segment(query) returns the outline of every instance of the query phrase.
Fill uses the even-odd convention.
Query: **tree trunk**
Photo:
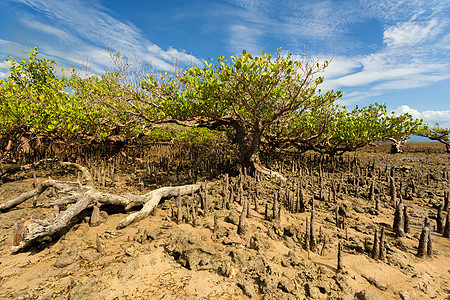
[[[259,149],[261,138],[262,132],[262,128],[259,126],[255,126],[249,131],[244,124],[238,124],[237,123],[233,126],[236,131],[236,138],[239,148],[240,155],[241,159],[241,163],[242,167],[248,169],[253,173],[256,171],[269,176],[274,176],[286,182],[286,178],[284,176],[277,172],[272,171],[262,165],[259,156]]]
[[[390,154],[402,153],[403,152],[402,147],[405,141],[401,140],[398,141],[392,138],[390,140],[394,143],[391,146]]]

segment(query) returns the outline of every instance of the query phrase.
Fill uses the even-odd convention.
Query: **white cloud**
[[[0,69],[9,69],[11,66],[10,62],[8,61],[1,61],[0,64]]]
[[[247,51],[256,55],[260,54],[261,50],[260,45],[259,47],[258,39],[261,35],[261,31],[259,29],[250,27],[243,25],[231,25],[229,29],[230,31],[230,35],[229,46],[232,52],[238,53],[245,49]]]
[[[146,46],[146,50],[152,55],[150,55],[143,53],[146,60],[150,61],[152,65],[156,65],[160,67],[160,69],[167,70],[171,70],[175,64],[191,65],[199,65],[203,62],[201,60],[190,54],[188,54],[184,51],[179,51],[171,46],[166,52],[158,46],[154,44],[150,44]]]
[[[445,11],[448,7],[448,0],[435,0],[431,1],[415,0],[379,0],[375,1],[369,0],[360,0],[360,11],[369,17],[379,18],[385,22],[400,22],[419,18],[427,12],[435,13]]]
[[[443,127],[450,127],[450,110],[446,111],[436,111],[428,110],[421,112],[415,109],[411,108],[407,105],[402,105],[393,111],[398,115],[405,113],[409,113],[411,115],[415,118],[419,119],[423,119],[426,124],[433,125],[439,123]]]
[[[327,80],[339,77],[346,75],[355,71],[363,66],[361,62],[357,58],[341,57],[334,57],[330,62],[323,75]]]
[[[384,32],[383,41],[390,47],[416,46],[416,45],[430,40],[436,37],[441,31],[441,27],[440,27],[437,19],[433,19],[428,22],[424,22],[410,21],[397,24],[397,25],[388,27]]]
[[[70,34],[60,29],[54,27],[47,24],[44,24],[38,21],[30,19],[31,18],[24,18],[20,21],[26,26],[46,33],[55,36],[61,40],[66,42],[70,42],[74,40],[74,37]]]
[[[8,62],[10,61],[0,61],[0,79],[2,79],[8,77],[8,71],[7,71],[11,66],[12,65]]]
[[[0,39],[0,49],[2,49],[2,51],[0,51],[0,54],[5,54],[5,60],[7,57],[7,53],[9,54],[13,54],[16,56],[22,57],[26,56],[30,49],[25,46],[15,42],[6,40]],[[6,53],[2,52],[7,51]]]
[[[380,81],[390,80],[407,76],[418,73],[418,70],[414,68],[403,67],[389,70],[364,70],[360,72],[335,79],[331,80],[331,84],[341,87],[353,87],[365,85]]]
[[[372,90],[391,90],[408,89],[422,87],[427,86],[436,82],[442,81],[450,78],[450,74],[442,74],[438,75],[428,74],[423,74],[419,73],[408,77],[396,80],[387,81],[383,83],[376,85]]]
[[[394,110],[394,113],[395,111],[396,115],[400,115],[406,113],[407,113],[414,117],[419,119],[423,117],[419,111],[409,107],[410,106],[404,105],[403,105]]]
[[[364,101],[368,99],[372,98],[378,95],[377,93],[367,92],[350,92],[352,93],[344,94],[344,95],[342,99],[337,102],[341,105],[349,105]]]
[[[326,85],[334,89],[349,87],[377,90],[408,89],[426,86],[450,78],[450,64],[441,58],[449,53],[445,49],[444,35],[440,40],[436,37],[442,32],[437,20],[433,19],[425,24],[418,22],[413,18],[409,21],[397,26],[389,27],[385,32],[385,47],[371,54],[358,57],[340,57],[338,62],[333,71],[338,76],[329,76]]]
[[[318,45],[317,49],[330,53],[338,53],[324,74],[325,80],[321,88],[336,89],[350,88],[371,94],[381,94],[383,90],[400,89],[407,89],[426,86],[449,78],[450,64],[442,59],[449,56],[450,42],[448,14],[448,0],[423,1],[419,0],[385,0],[371,1],[367,0],[336,2],[324,0],[285,1],[282,6],[276,1],[233,0],[243,11],[239,16],[244,20],[229,31],[240,29],[244,34],[233,34],[233,44],[250,47],[259,45],[255,42],[255,37],[271,36],[277,39],[280,34],[290,40],[294,53],[298,49],[302,50],[307,45]],[[368,21],[378,23],[382,29],[379,33],[383,41],[371,52],[365,43],[351,38],[351,28]],[[351,51],[357,48],[364,44],[364,55],[359,51]],[[252,34],[247,28],[258,31]]]
[[[128,56],[133,56],[142,59],[144,63],[153,64],[154,68],[164,71],[172,70],[174,61],[184,64],[200,64],[201,60],[183,51],[170,47],[166,51],[145,38],[140,30],[132,24],[122,22],[111,16],[106,9],[95,1],[90,2],[77,0],[68,1],[50,0],[14,0],[22,3],[46,16],[46,24],[29,18],[25,15],[23,23],[29,27],[54,36],[69,42],[73,46],[70,54],[77,54],[73,60],[80,61],[85,60],[89,55],[90,63],[105,65],[105,53],[101,48],[101,43]],[[53,48],[61,49],[57,43],[52,43]],[[148,49],[155,50],[149,53]],[[93,47],[92,43],[99,46]],[[98,57],[99,61],[95,61]]]

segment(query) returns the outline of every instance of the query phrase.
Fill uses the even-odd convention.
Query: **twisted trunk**
[[[243,124],[236,122],[232,125],[236,131],[236,135],[235,138],[238,143],[242,167],[249,169],[253,172],[256,171],[269,176],[274,176],[284,181],[287,179],[278,172],[272,171],[264,166],[262,164],[259,157],[259,151],[261,140],[262,132],[263,130],[261,125],[256,125],[250,130]]]

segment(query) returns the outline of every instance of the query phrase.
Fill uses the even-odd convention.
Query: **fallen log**
[[[86,209],[95,206],[100,207],[105,204],[112,205],[121,206],[128,210],[133,207],[142,205],[142,209],[129,215],[120,221],[116,228],[120,229],[125,227],[148,216],[163,198],[172,197],[179,195],[186,195],[199,191],[200,185],[195,184],[182,186],[168,187],[163,187],[149,192],[143,195],[136,195],[128,194],[121,196],[97,191],[94,186],[94,182],[91,175],[87,169],[77,164],[64,162],[62,165],[74,167],[78,169],[82,174],[87,183],[83,185],[78,182],[68,182],[52,180],[47,180],[38,185],[34,190],[26,192],[14,199],[0,205],[0,211],[4,212],[13,208],[31,198],[38,198],[44,191],[50,187],[57,189],[59,194],[66,195],[61,199],[55,201],[50,207],[58,206],[60,208],[69,207],[49,219],[45,220],[34,219],[26,228],[24,235],[20,243],[11,249],[15,252],[27,248],[34,243],[42,241],[64,230],[76,216]]]
[[[162,198],[173,197],[180,195],[182,196],[190,194],[190,193],[199,191],[201,185],[194,184],[190,185],[181,186],[173,187],[163,187],[149,192],[141,197],[145,203],[140,211],[133,213],[129,215],[125,218],[120,221],[117,227],[119,229],[123,228],[134,222],[141,220],[150,214],[153,210],[158,204]]]
[[[4,203],[0,204],[0,212],[7,211],[17,206],[22,203],[31,198],[37,198],[50,187],[52,187],[62,192],[68,193],[70,191],[79,190],[78,193],[80,193],[82,188],[79,183],[71,182],[65,182],[53,180],[47,180],[37,186],[34,190],[26,192],[15,198]]]

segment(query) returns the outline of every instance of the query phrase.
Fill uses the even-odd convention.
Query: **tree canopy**
[[[426,137],[432,140],[438,141],[442,143],[446,146],[446,149],[447,153],[450,153],[450,128],[443,128],[438,125],[440,124],[434,124],[436,125],[432,127],[426,126],[424,126],[419,134],[421,136]]]
[[[223,57],[219,57],[216,63],[210,58],[202,69],[196,66],[189,68],[178,74],[177,81],[178,85],[175,89],[175,84],[167,84],[163,86],[160,94],[165,96],[160,98],[158,102],[165,116],[191,124],[214,129],[224,126],[230,126],[234,131],[234,139],[239,147],[241,162],[244,167],[253,167],[265,173],[270,171],[260,165],[258,155],[261,139],[268,127],[275,123],[287,124],[301,118],[310,110],[330,105],[337,99],[341,97],[342,92],[328,91],[323,93],[316,87],[323,82],[323,77],[315,77],[328,66],[328,61],[322,64],[306,59],[302,62],[293,60],[291,54],[283,55],[279,52],[275,58],[263,52],[261,56],[254,56],[244,51],[241,56],[232,56],[230,63]],[[149,86],[154,87],[149,77],[150,84],[143,83],[145,87]]]
[[[259,57],[243,51],[241,55],[232,56],[229,60],[221,56],[216,60],[208,59],[203,67],[194,66],[167,74],[155,74],[142,69],[132,70],[126,58],[117,53],[112,55],[117,68],[98,76],[83,76],[72,71],[64,76],[57,75],[55,62],[37,57],[37,49],[32,47],[29,59],[18,61],[7,59],[11,66],[8,78],[0,80],[0,135],[10,137],[41,135],[70,139],[100,140],[120,136],[138,138],[145,135],[158,139],[162,137],[175,138],[170,134],[162,134],[161,123],[174,123],[184,126],[226,131],[231,140],[237,144],[242,166],[256,169],[264,173],[272,173],[259,162],[259,150],[262,142],[281,148],[295,146],[299,151],[314,150],[322,153],[337,154],[354,150],[371,142],[392,138],[401,139],[418,132],[421,122],[406,114],[398,116],[387,112],[386,105],[374,104],[349,110],[339,106],[336,101],[342,97],[342,91],[323,91],[318,88],[324,79],[320,74],[330,64],[305,57],[300,61],[294,59],[292,54],[284,54],[279,50],[275,57],[263,52]],[[195,134],[207,136],[205,131],[192,130],[177,137],[193,141],[204,140],[193,138]],[[440,131],[429,131],[429,135],[437,138]]]
[[[320,108],[308,111],[305,117],[298,119],[284,127],[277,127],[273,129],[269,139],[274,144],[281,146],[293,146],[300,150],[314,150],[321,153],[332,154],[341,154],[348,151],[353,151],[374,142],[390,139],[396,139],[401,140],[406,139],[409,135],[418,133],[421,128],[422,121],[415,119],[409,114],[396,115],[392,112],[388,112],[385,104],[381,105],[376,103],[363,107],[356,106],[353,110],[348,110],[344,107],[340,107],[336,105]]]

